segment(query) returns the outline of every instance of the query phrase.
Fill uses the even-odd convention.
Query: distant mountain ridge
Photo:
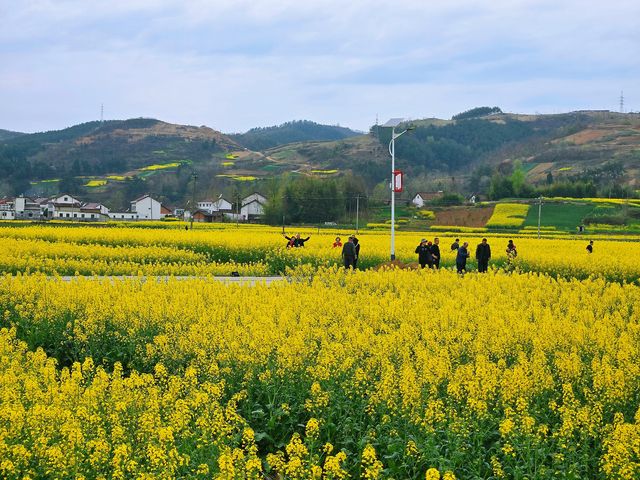
[[[245,148],[256,151],[264,150],[291,143],[325,141],[334,141],[356,136],[363,134],[345,127],[319,124],[308,120],[300,120],[287,122],[277,126],[253,128],[242,134],[230,134],[229,137],[233,139]]]
[[[25,135],[24,133],[6,130],[0,129],[0,141],[9,140],[9,139]]]

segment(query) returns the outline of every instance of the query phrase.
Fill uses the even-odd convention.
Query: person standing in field
[[[347,242],[343,245],[342,250],[342,256],[345,269],[355,269],[356,247],[353,242],[353,237],[350,236]]]
[[[440,255],[439,238],[437,237],[435,238],[434,239],[433,244],[431,247],[431,254],[433,258],[433,264],[435,269],[439,269],[440,267],[440,259],[441,253]]]
[[[453,252],[457,252],[460,246],[459,244],[459,240],[457,237],[454,242],[451,245],[451,251]]]
[[[335,241],[333,243],[332,248],[336,248],[344,246],[343,245],[340,237],[336,237]]]
[[[310,236],[304,239],[302,239],[299,233],[297,233],[295,239],[294,244],[293,246],[297,248],[299,247],[303,247],[305,246],[305,242],[309,240],[310,238]]]
[[[287,249],[295,247],[296,237],[294,236],[289,237],[283,234],[283,237],[288,241],[286,247]]]
[[[591,254],[593,253],[593,246],[594,242],[592,239],[587,246],[586,249],[590,255]]]
[[[462,246],[458,248],[457,252],[456,261],[457,272],[460,274],[466,272],[466,261],[469,256],[468,249],[468,242],[464,242]]]
[[[355,253],[354,269],[358,267],[357,266],[360,254],[360,246],[359,239],[354,235],[353,234],[352,239],[353,243],[355,247]]]
[[[478,264],[478,272],[483,273],[487,272],[488,267],[488,263],[491,257],[491,250],[486,238],[483,238],[481,243],[477,245],[476,253],[476,257]]]
[[[427,240],[423,238],[418,246],[416,247],[415,252],[418,256],[418,260],[421,267],[423,269],[428,265],[431,269],[433,264],[433,259],[430,246],[427,244]]]
[[[506,250],[507,258],[507,262],[510,266],[513,262],[517,256],[518,255],[516,247],[512,240],[509,240],[508,243]]]

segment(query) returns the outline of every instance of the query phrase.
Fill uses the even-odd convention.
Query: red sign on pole
[[[393,173],[393,191],[396,192],[402,192],[403,190],[403,175],[402,171],[398,170],[394,170]]]

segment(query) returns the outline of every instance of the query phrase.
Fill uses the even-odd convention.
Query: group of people
[[[440,257],[439,238],[435,237],[433,242],[422,239],[420,243],[416,248],[415,253],[418,254],[418,260],[421,268],[428,267],[438,269],[440,266]],[[460,246],[460,239],[457,237],[451,245],[451,251],[456,254],[456,268],[458,273],[462,273],[466,272],[466,264],[467,260],[470,256],[469,249],[469,243],[465,242]],[[489,262],[491,258],[491,248],[486,238],[483,238],[481,242],[476,249],[475,257],[478,263],[478,270],[481,274],[487,272]],[[509,240],[506,250],[507,257],[507,261],[510,265],[517,256],[517,250],[513,240]]]
[[[358,260],[360,253],[360,246],[359,239],[354,235],[348,237],[348,241],[344,245],[340,237],[336,237],[332,245],[332,248],[342,248],[341,253],[345,268],[350,268],[355,269],[357,266]],[[306,242],[310,239],[310,236],[302,239],[299,233],[290,237],[283,234],[283,236],[287,241],[286,248],[297,248],[304,247]]]
[[[310,236],[304,239],[300,237],[302,236],[299,233],[290,237],[289,237],[283,234],[283,236],[287,241],[286,249],[287,248],[295,248],[304,247],[305,242],[307,242],[310,238]]]
[[[336,240],[333,245],[335,249],[336,248],[342,245],[342,256],[345,269],[356,269],[358,260],[360,253],[360,244],[358,238],[353,235],[348,237],[348,241],[343,245],[340,239],[340,237],[336,237]]]
[[[415,250],[421,268],[440,269],[441,255],[438,236],[432,241],[423,238]],[[348,236],[348,241],[343,244],[340,237],[336,237],[331,248],[342,248],[342,258],[346,269],[357,267],[358,258],[360,254],[360,244],[356,235]],[[451,245],[451,251],[456,254],[456,271],[461,274],[466,272],[466,261],[470,257],[469,248],[469,243],[465,242],[460,246],[460,239],[456,238]],[[486,238],[482,238],[481,243],[477,245],[475,256],[478,266],[478,272],[483,273],[487,272],[491,254],[491,248]],[[283,235],[288,242],[286,248],[295,248],[304,247],[310,236],[303,239],[299,233],[290,237]],[[512,264],[518,253],[513,240],[509,240],[506,248],[507,264]],[[593,240],[591,240],[586,249],[589,254],[593,253]]]
[[[418,246],[417,246],[415,251],[418,255],[418,260],[421,267],[422,268],[428,267],[438,269],[440,266],[440,256],[441,258],[439,243],[439,238],[435,237],[433,242],[423,238]]]

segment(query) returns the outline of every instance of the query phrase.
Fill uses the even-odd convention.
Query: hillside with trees
[[[16,132],[7,130],[0,129],[0,142],[6,140],[20,136],[25,134],[20,132]]]
[[[264,150],[287,144],[303,142],[333,141],[361,135],[361,132],[357,132],[348,128],[335,125],[323,125],[310,121],[302,120],[288,122],[275,126],[260,128],[254,128],[242,134],[233,134],[229,136],[242,146],[251,150],[258,151]]]
[[[88,200],[101,201],[115,208],[125,208],[128,199],[141,193],[153,193],[169,204],[187,205],[193,189],[192,173],[197,173],[197,196],[225,195],[234,198],[245,192],[271,190],[277,195],[300,199],[306,185],[337,185],[337,198],[341,198],[345,178],[358,178],[362,195],[385,200],[388,190],[390,128],[372,127],[368,134],[332,140],[299,141],[256,150],[240,145],[238,136],[231,137],[209,128],[169,124],[158,120],[139,118],[119,121],[89,122],[62,130],[14,136],[0,141],[0,196],[24,194],[35,196],[47,196],[62,192],[80,195]],[[405,172],[407,192],[442,190],[457,197],[474,194],[494,199],[537,195],[572,196],[632,196],[640,187],[640,115],[585,111],[554,115],[527,115],[500,113],[498,107],[480,107],[455,116],[452,120],[427,119],[411,122],[416,127],[396,141],[396,166]],[[307,137],[342,128],[317,125],[312,122],[290,122],[280,127],[250,130],[255,136],[270,145],[291,140],[308,128]],[[293,218],[298,214],[285,204],[273,210]],[[295,190],[272,189],[272,181],[289,178],[284,184]],[[351,135],[352,130],[342,129],[336,135]]]

